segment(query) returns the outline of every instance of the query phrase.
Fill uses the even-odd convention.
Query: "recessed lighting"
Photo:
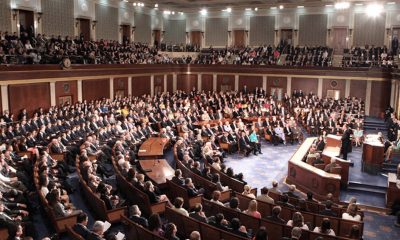
[[[183,12],[179,12],[180,16],[181,15],[185,14]]]
[[[257,7],[253,10],[258,11],[258,8]]]
[[[375,3],[368,5],[366,8],[367,15],[371,17],[376,17],[380,15],[383,11],[384,9],[383,5]]]
[[[304,8],[304,6],[297,6],[297,8]]]
[[[350,7],[350,3],[348,2],[339,2],[335,3],[334,7],[339,10],[348,9]]]
[[[280,4],[279,9],[283,9],[284,7],[285,6],[281,5]]]
[[[134,4],[133,2],[133,6],[137,6],[137,5],[136,1]]]
[[[158,8],[158,4],[155,4],[154,7],[157,8]]]
[[[253,9],[249,8],[245,8],[246,11],[251,11]]]
[[[203,9],[201,10],[200,11],[201,15],[203,15],[203,16],[207,15],[207,9]]]
[[[359,6],[363,6],[363,3],[357,3],[354,5]]]
[[[332,7],[334,5],[330,4],[328,4],[324,6],[328,7]]]
[[[391,5],[395,5],[397,3],[395,2],[389,2],[386,4]]]
[[[230,13],[231,11],[232,13],[232,9],[229,7],[225,10]]]
[[[269,9],[277,9],[277,7],[272,7]]]

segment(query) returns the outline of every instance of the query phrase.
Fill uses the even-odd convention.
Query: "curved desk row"
[[[316,138],[314,137],[312,138],[307,138],[299,148],[294,154],[288,163],[288,175],[286,181],[287,183],[296,185],[296,187],[304,192],[312,192],[317,199],[324,199],[328,193],[332,193],[335,200],[337,201],[339,200],[340,190],[341,176],[338,174],[334,174],[328,173],[323,170],[317,168],[302,161],[307,154],[310,148]]]

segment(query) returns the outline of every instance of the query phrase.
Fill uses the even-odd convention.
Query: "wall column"
[[[151,75],[150,81],[151,83],[150,82],[151,85],[151,89],[150,94],[153,98],[154,94],[154,75]]]
[[[197,90],[198,92],[202,91],[202,74],[200,73],[198,73],[197,78]]]
[[[167,91],[167,74],[164,74],[163,77],[164,92],[165,94]]]
[[[368,80],[370,81],[367,81],[366,92],[365,109],[365,115],[367,115],[368,116],[370,112],[371,95],[372,81]]]
[[[213,91],[217,91],[217,74],[213,74]]]
[[[83,101],[82,92],[82,80],[78,80],[77,83],[77,94],[78,102],[82,102]]]
[[[110,92],[109,95],[111,100],[115,99],[114,98],[114,78],[111,77],[109,80],[109,88]]]
[[[173,92],[176,92],[177,90],[177,74],[175,73],[173,73]]]
[[[239,91],[239,75],[235,75],[234,89],[235,91]]]
[[[396,97],[395,99],[396,91],[396,80],[392,80],[391,85],[390,106],[392,106],[394,108]]]
[[[1,85],[1,92],[2,108],[3,112],[5,111],[9,111],[9,104],[8,89],[8,85]]]
[[[345,90],[345,97],[349,97],[350,96],[351,88],[350,90],[351,85],[351,81],[350,79],[346,79]]]
[[[128,96],[132,96],[132,77],[128,77]]]
[[[51,100],[50,105],[52,106],[56,106],[56,93],[55,82],[50,82],[50,102]]]
[[[265,75],[264,74],[263,79],[262,87],[265,92],[267,92],[267,76]]]
[[[318,89],[317,96],[320,98],[322,98],[322,90],[323,80],[324,79],[320,78],[318,80]]]
[[[292,77],[289,77],[288,75],[287,80],[287,92],[286,92],[288,96],[290,96],[292,91],[291,92],[291,87]]]

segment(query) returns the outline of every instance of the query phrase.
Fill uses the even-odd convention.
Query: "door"
[[[286,45],[291,45],[293,40],[293,29],[281,29],[281,34],[280,43]]]
[[[161,41],[161,31],[159,30],[153,30],[154,42],[154,46],[157,46],[158,47]]]
[[[393,27],[392,32],[392,37],[390,43],[390,47],[394,53],[395,54],[399,53],[398,52],[399,44],[400,31],[400,27]]]
[[[80,33],[80,34],[83,38],[84,41],[90,41],[91,39],[91,33],[90,20],[88,19],[79,19]]]
[[[233,30],[233,41],[232,45],[236,47],[242,47],[246,45],[246,35],[245,30]]]
[[[29,37],[34,37],[35,34],[34,29],[34,15],[33,11],[19,10],[19,14],[20,34],[24,32],[26,32],[27,33]]]
[[[191,31],[190,34],[190,43],[193,45],[201,47],[201,43],[202,35],[201,31]]]
[[[122,38],[124,43],[126,42],[130,43],[131,41],[131,32],[130,28],[131,29],[130,25],[122,25]]]
[[[332,46],[334,49],[335,53],[339,54],[343,54],[343,49],[348,48],[347,43],[347,28],[345,27],[334,27],[333,30],[332,42]]]

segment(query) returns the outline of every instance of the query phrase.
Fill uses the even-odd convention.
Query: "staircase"
[[[385,186],[377,186],[366,184],[365,184],[358,182],[354,182],[350,181],[347,188],[347,191],[352,192],[358,192],[367,194],[371,194],[380,196],[385,197],[387,191],[387,187]]]
[[[364,130],[369,131],[379,131],[383,133],[387,131],[387,127],[385,122],[384,121],[384,120],[378,118],[366,117],[364,121]]]
[[[342,63],[343,55],[333,55],[332,62],[332,67],[342,67]]]

